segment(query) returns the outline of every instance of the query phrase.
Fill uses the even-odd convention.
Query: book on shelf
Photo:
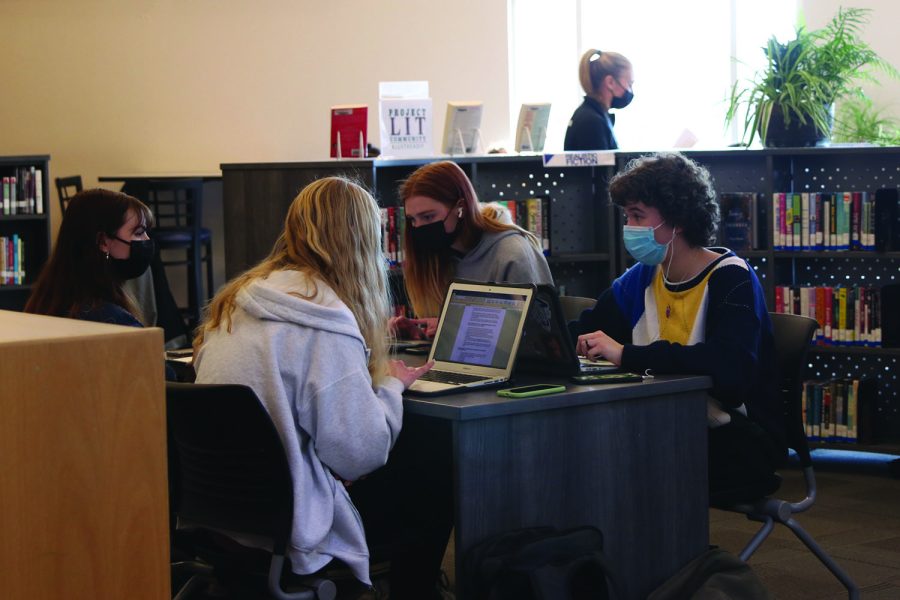
[[[379,82],[379,126],[382,157],[425,157],[433,155],[433,113],[432,100],[428,95],[428,81],[403,81],[399,82]]]
[[[403,247],[403,243],[407,221],[405,215],[405,210],[403,206],[391,206],[381,208],[382,242],[382,250],[389,267],[393,268],[402,266],[404,260]]]
[[[896,188],[883,188],[876,190],[873,220],[873,226],[875,239],[873,245],[878,251],[900,251],[900,227],[898,221],[900,217],[900,197]]]
[[[441,151],[445,154],[466,154],[476,152],[480,139],[480,129],[483,110],[483,103],[479,101],[449,101],[447,105],[444,130]]]
[[[551,106],[551,103],[523,103],[520,108],[513,151],[520,152],[543,152]]]
[[[7,285],[23,285],[25,278],[25,246],[23,238],[17,234],[0,237],[0,286]]]
[[[801,390],[801,412],[807,438],[811,441],[831,442],[868,443],[873,442],[872,416],[875,388],[873,378],[836,377],[826,380],[804,380]]]
[[[857,346],[880,347],[882,343],[882,330],[881,293],[879,288],[860,286],[775,286],[775,312],[795,314],[813,318],[819,324],[816,334],[817,344],[827,346]]]
[[[7,215],[43,214],[42,171],[32,166],[25,166],[11,169],[12,175],[4,175],[0,181],[2,185],[0,192],[0,214]]]
[[[771,204],[773,218],[774,250],[875,250],[877,236],[874,225],[878,213],[874,197],[865,191],[846,191],[842,192],[774,192]]]
[[[346,104],[331,106],[331,123],[330,156],[334,158],[365,158],[367,154],[368,106],[364,104]]]
[[[757,207],[758,203],[758,197],[756,193],[723,193],[719,195],[720,217],[719,243],[739,253],[743,251],[757,249],[759,242],[759,223]]]
[[[550,256],[551,248],[550,197],[535,197],[522,200],[496,200],[492,202],[504,208],[509,212],[510,222],[533,234],[538,239],[544,256]]]

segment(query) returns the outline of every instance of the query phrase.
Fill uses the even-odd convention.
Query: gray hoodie
[[[519,231],[510,230],[496,233],[484,233],[476,246],[458,260],[455,277],[481,282],[553,284],[553,279],[545,257]]]
[[[313,290],[307,277],[296,271],[278,271],[251,284],[237,294],[231,334],[223,327],[208,334],[195,360],[198,383],[239,383],[253,388],[271,416],[285,446],[294,486],[294,518],[288,551],[295,573],[304,574],[319,570],[334,557],[345,562],[359,580],[369,584],[368,553],[362,522],[345,488],[335,476],[352,481],[384,465],[401,428],[403,384],[390,376],[375,390],[367,368],[367,349],[357,324],[349,309],[326,284],[316,280],[317,295],[307,301],[292,294],[310,295]]]

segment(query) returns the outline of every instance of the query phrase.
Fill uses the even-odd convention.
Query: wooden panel
[[[335,161],[328,163],[304,163],[280,165],[223,165],[223,196],[225,227],[225,246],[226,278],[231,279],[267,256],[283,227],[288,207],[302,188],[318,178],[329,176],[345,176],[370,189],[372,184],[371,161],[347,163]]]
[[[0,532],[0,598],[54,599],[61,598],[169,598],[168,520],[162,330],[129,328],[0,311],[0,409]]]
[[[563,528],[594,524],[605,535],[605,552],[625,583],[625,598],[643,598],[708,545],[705,400],[702,393],[692,392],[565,408],[454,423],[455,450],[456,552],[459,598],[472,598],[464,563],[466,552],[479,541],[498,532],[537,525],[552,525]]]

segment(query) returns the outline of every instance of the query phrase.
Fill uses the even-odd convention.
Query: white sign
[[[611,166],[615,166],[615,152],[611,151],[570,151],[543,155],[543,165],[546,167],[582,167]]]

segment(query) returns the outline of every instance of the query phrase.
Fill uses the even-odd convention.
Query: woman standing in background
[[[622,109],[629,105],[633,97],[633,75],[631,62],[621,54],[590,49],[582,56],[579,66],[579,79],[585,94],[584,101],[574,113],[568,125],[564,143],[564,151],[593,150],[610,150],[619,148],[613,130],[616,116],[608,114],[609,108]]]

